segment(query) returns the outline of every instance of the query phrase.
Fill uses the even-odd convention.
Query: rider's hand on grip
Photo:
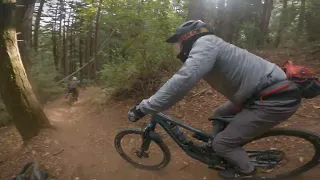
[[[128,113],[128,120],[132,122],[136,122],[140,119],[144,117],[145,115],[140,109],[138,105],[135,105],[133,108],[132,107]]]

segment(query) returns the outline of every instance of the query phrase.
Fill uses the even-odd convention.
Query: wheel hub
[[[135,151],[134,153],[137,157],[142,158],[149,158],[149,156],[146,152],[142,151]]]

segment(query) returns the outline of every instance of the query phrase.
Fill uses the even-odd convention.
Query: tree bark
[[[59,68],[61,73],[64,74],[65,68],[64,70],[65,65],[64,67],[63,50],[63,32],[63,25],[62,23],[64,19],[65,14],[64,11],[64,4],[63,0],[59,0],[59,6],[60,4],[59,11],[59,40],[57,48],[59,63]]]
[[[23,63],[25,71],[26,71],[27,77],[32,87],[37,99],[41,101],[41,98],[35,83],[31,75],[32,62],[31,61],[32,39],[32,21],[35,3],[35,0],[17,0],[17,4],[23,6],[19,6],[16,11],[15,18],[15,26],[17,30],[20,34],[18,35],[18,39],[21,40],[18,44],[20,52],[21,59]]]
[[[268,4],[266,16],[264,25],[263,30],[263,32],[268,33],[269,29],[269,26],[272,13],[273,8],[273,4],[274,4],[273,0],[268,0]]]
[[[98,11],[97,9],[96,23],[95,32],[94,49],[94,57],[95,59],[93,63],[93,73],[94,79],[96,74],[96,73],[98,69],[98,63],[97,59],[98,47],[99,43],[98,45],[99,28],[100,22],[100,17],[102,2],[102,0],[99,1]]]
[[[87,35],[83,38],[85,38],[85,44],[84,55],[85,53],[84,58],[84,62],[88,62],[90,59],[89,53],[90,49],[89,51],[90,45],[90,38],[89,40],[88,35]],[[83,69],[83,73],[85,78],[89,78],[90,74],[89,75],[90,71],[90,70],[87,66],[87,71],[84,71]]]
[[[300,35],[304,26],[305,14],[305,6],[306,2],[305,0],[301,0],[300,11],[299,15],[299,19],[297,27],[297,35]]]
[[[287,17],[287,0],[282,0],[282,11],[280,19],[280,21],[276,37],[275,42],[275,47],[278,47],[280,43],[283,30],[285,29]]]
[[[264,28],[266,23],[267,18],[266,20],[266,17],[268,9],[269,0],[265,0],[263,5],[262,6],[262,12],[260,18],[260,23],[259,27],[261,32],[264,33],[264,29],[265,30]]]
[[[32,43],[32,20],[34,8],[35,0],[18,0],[16,4],[22,5],[21,7],[17,8],[16,15],[16,23],[17,31],[22,34],[18,35],[18,40],[22,40],[19,44],[20,53],[23,64],[29,78],[30,78],[31,68],[30,51]]]
[[[57,18],[58,13],[58,9],[59,5],[57,5],[55,12],[54,21],[52,25],[52,49],[53,47],[52,51],[54,52],[52,52],[54,60],[54,64],[57,71],[59,68],[59,56],[58,49],[57,32],[56,28],[57,26],[57,22],[58,16]]]
[[[65,44],[64,42],[64,49],[65,65],[65,75],[71,74],[70,73],[70,50],[71,52],[70,48],[72,48],[68,45],[71,44],[70,33],[70,27],[71,15],[71,11],[72,11],[70,7],[68,14],[67,25],[64,26],[66,26],[66,30],[64,36],[65,34],[64,40]]]
[[[34,37],[33,41],[33,45],[36,52],[38,49],[38,37],[40,25],[41,16],[43,9],[43,5],[44,7],[45,0],[40,0],[40,4],[37,12],[34,28],[34,33],[33,37]]]
[[[216,35],[220,37],[222,37],[222,32],[224,31],[222,31],[224,24],[225,18],[224,20],[225,14],[224,16],[225,12],[225,0],[218,0],[217,6],[218,6],[217,12],[216,25],[217,23],[216,31]]]
[[[80,33],[79,42],[79,66],[82,67],[83,65],[83,51],[82,53],[83,41],[82,36]],[[84,79],[83,78],[83,72],[84,71],[80,70],[80,80]]]
[[[237,5],[236,2],[238,0],[228,0],[227,3],[225,16],[225,20],[223,28],[222,38],[226,41],[230,43],[232,43],[234,30],[234,21],[233,23],[234,19],[234,9],[235,9]]]
[[[16,31],[14,20],[15,11],[14,4],[17,0],[8,0],[7,3],[0,3],[0,57],[2,57],[0,64],[0,93],[4,103],[9,113],[12,117],[15,125],[23,140],[25,141],[30,139],[38,134],[41,127],[47,126],[51,125],[43,111],[32,90],[32,88],[27,78],[26,73],[21,60],[17,42]]]
[[[67,60],[67,42],[66,38],[67,30],[65,21],[64,19],[63,28],[63,33],[62,37],[63,39],[62,54],[61,67],[63,71],[64,76],[65,75],[67,75],[67,66],[66,68]]]
[[[204,20],[205,6],[205,0],[189,0],[189,9],[188,13],[187,20]]]
[[[52,52],[53,55],[55,68],[58,70],[59,68],[58,69],[59,62],[57,50],[57,41],[55,29],[55,23],[53,23],[52,26],[52,49],[53,47]]]

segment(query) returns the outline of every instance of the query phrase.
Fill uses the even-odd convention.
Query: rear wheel
[[[73,91],[70,95],[69,93],[68,99],[68,103],[70,106],[73,105],[76,100],[76,95]]]
[[[277,128],[273,129],[252,141],[243,146],[249,155],[250,159],[254,164],[257,170],[257,179],[285,179],[289,178],[292,179],[292,177],[298,175],[311,169],[319,164],[320,156],[320,141],[319,136],[313,134],[309,132],[304,131],[285,129]]]
[[[150,170],[158,170],[163,168],[168,165],[171,158],[170,152],[166,144],[161,140],[153,140],[152,138],[148,151],[143,151],[141,147],[142,144],[144,131],[137,129],[126,129],[119,132],[116,136],[114,142],[115,148],[122,158],[123,158],[128,162],[138,168]],[[128,151],[124,150],[128,147]],[[153,160],[154,156],[157,160]]]

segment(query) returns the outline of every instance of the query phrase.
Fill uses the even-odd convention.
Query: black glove
[[[140,109],[138,105],[135,105],[133,108],[132,107],[128,113],[128,117],[129,121],[133,122],[137,122],[139,119],[143,118],[146,114],[143,113]]]

